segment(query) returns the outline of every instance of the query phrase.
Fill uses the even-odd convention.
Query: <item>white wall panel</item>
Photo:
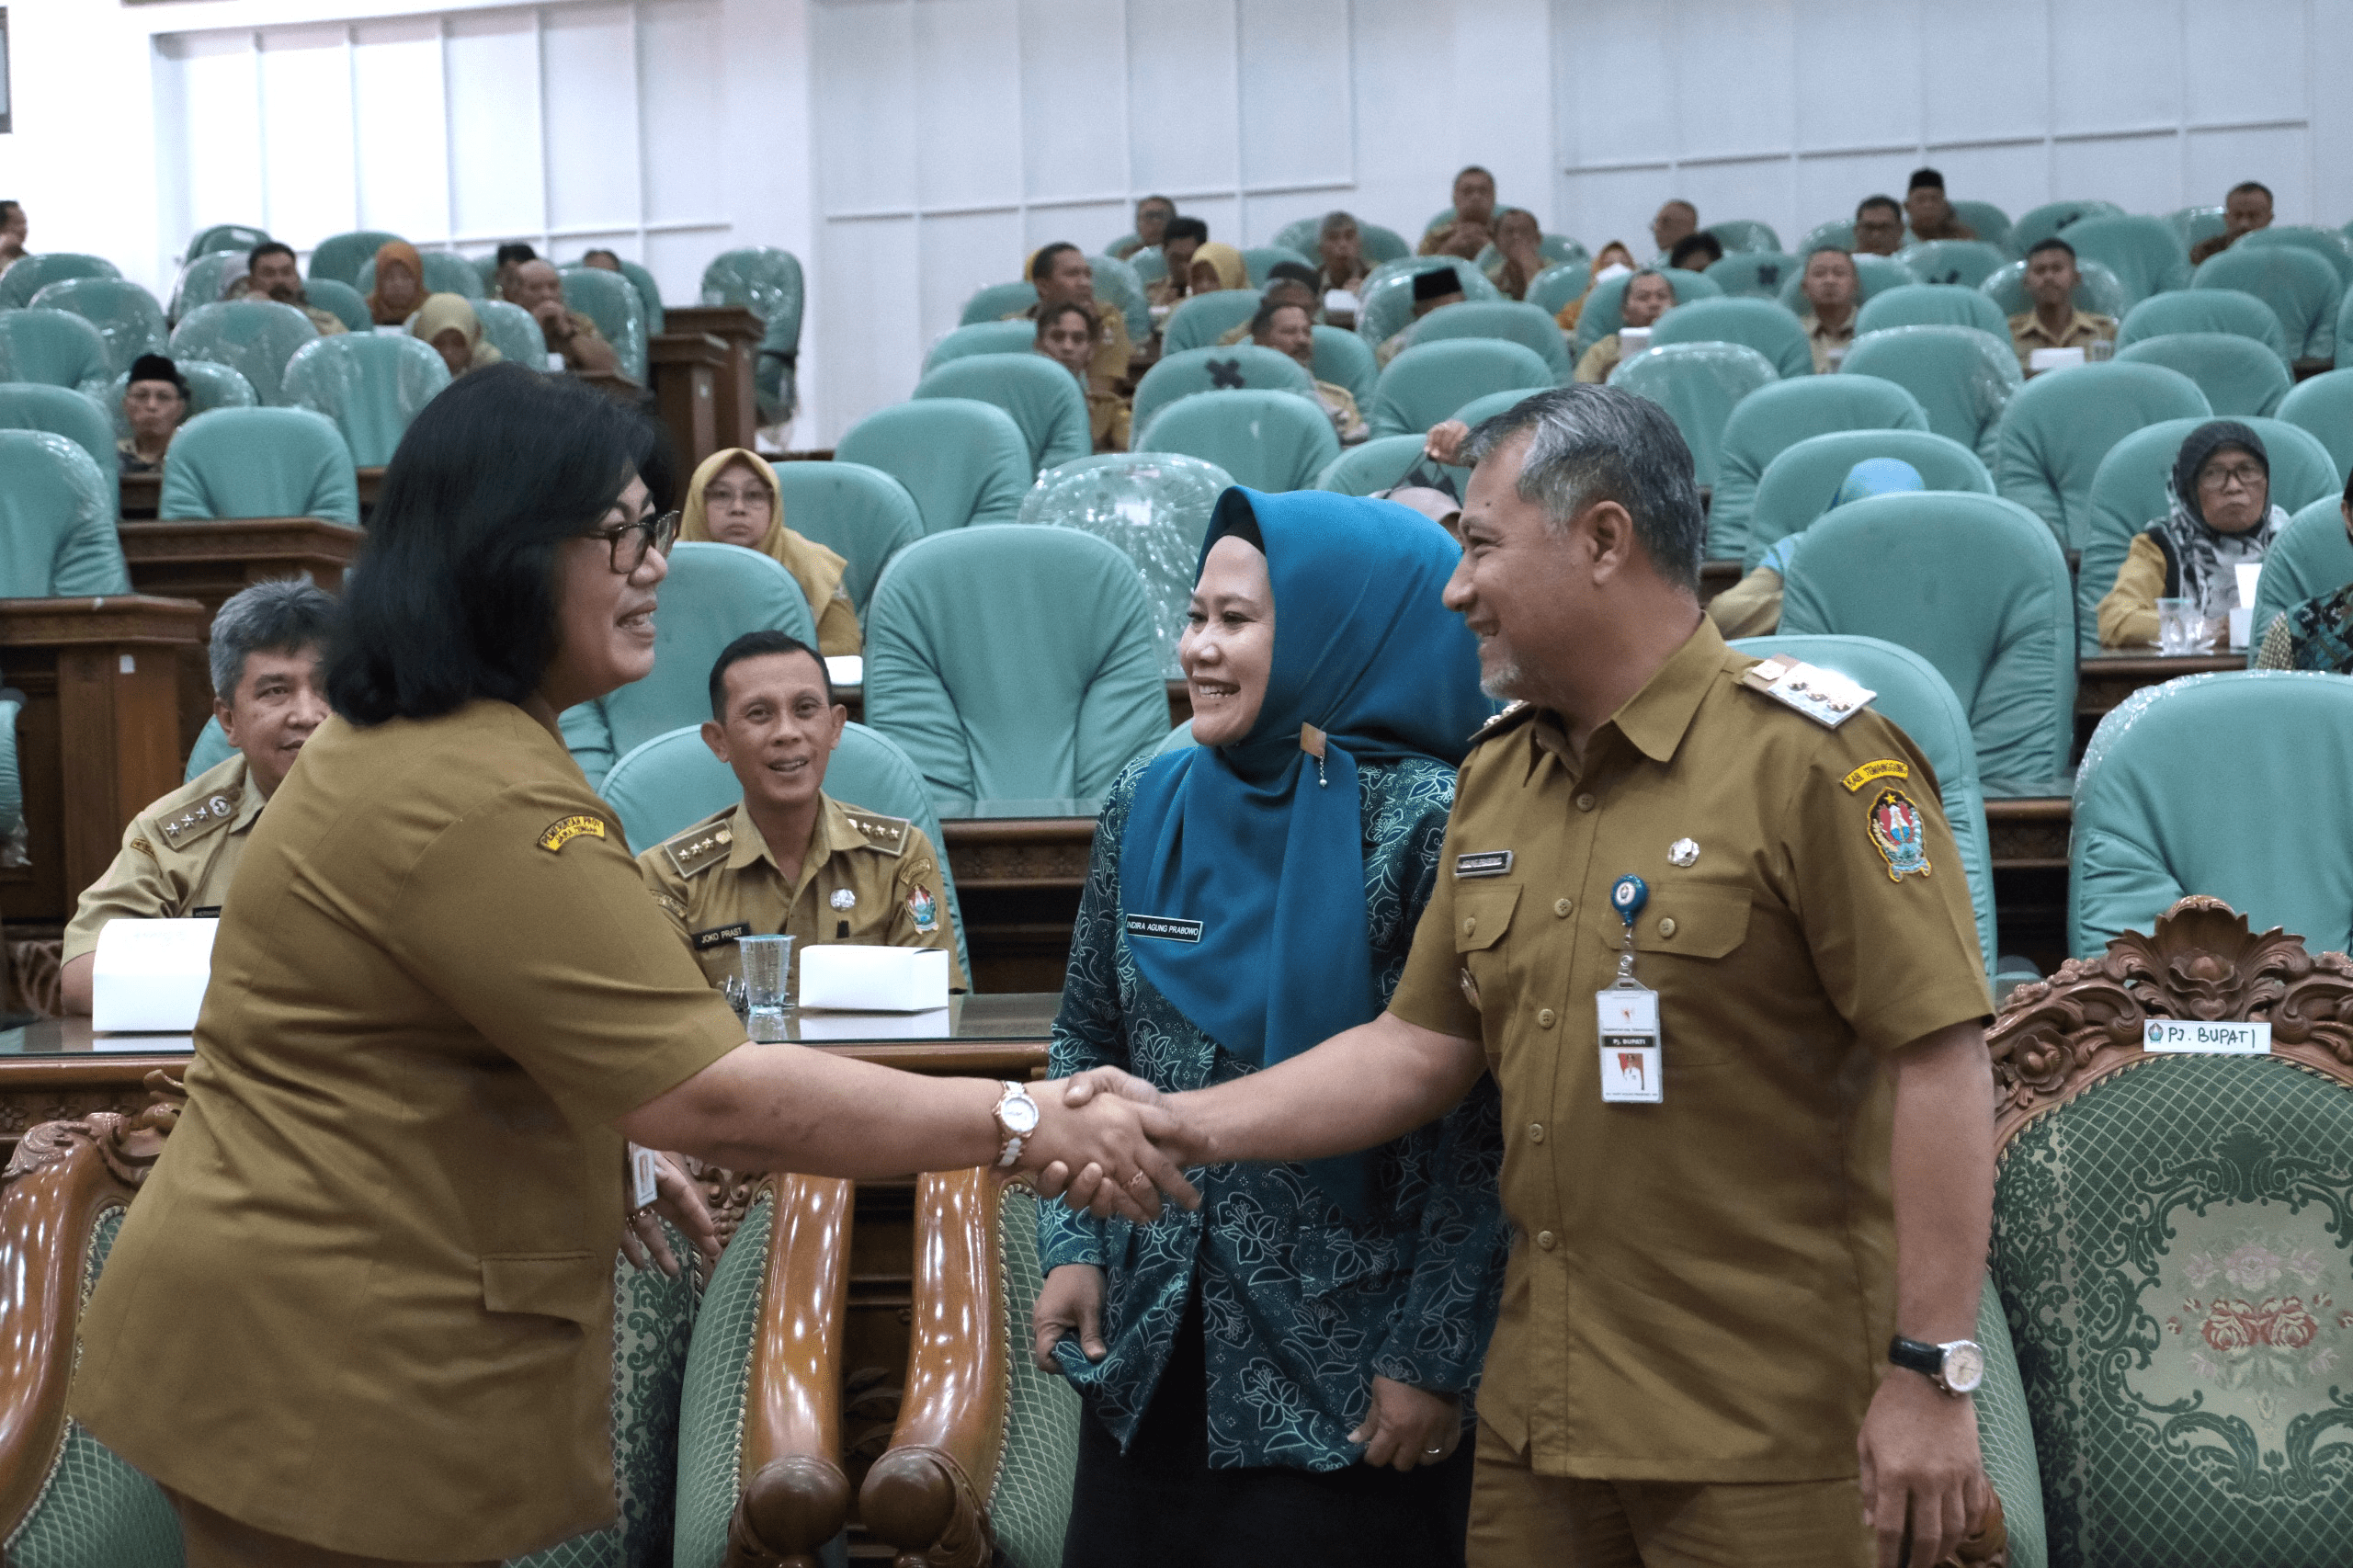
[[[305,249],[326,235],[353,228],[357,214],[351,65],[346,28],[332,27],[278,29],[265,37],[259,57],[263,173],[270,196],[270,229],[273,234]]]
[[[2315,213],[2309,204],[2311,141],[2302,128],[2272,128],[2234,131],[2192,131],[2188,138],[2184,171],[2187,194],[2179,204],[2220,205],[2230,187],[2252,178],[2269,187],[2275,192],[2275,221],[2287,223],[2322,222],[2330,227],[2340,227],[2347,213],[2339,206]]]
[[[1453,140],[1451,165],[1476,163],[1490,168],[1497,179],[1499,201],[1532,210],[1548,229],[1554,229],[1554,171],[1561,165],[1555,119],[1551,109],[1554,67],[1550,0],[1476,0],[1453,6],[1452,86],[1443,120]],[[1390,102],[1359,91],[1356,99],[1358,122],[1391,112]],[[1449,168],[1437,186],[1438,201],[1413,203],[1418,216],[1448,204]],[[1425,146],[1410,166],[1415,170],[1436,150]],[[1428,119],[1408,116],[1413,128],[1427,131]]]
[[[1127,6],[1131,177],[1138,188],[1181,193],[1233,187],[1239,166],[1235,0],[1142,0]]]
[[[2301,115],[2305,98],[2302,69],[2312,57],[2306,33],[2307,0],[2234,0],[2222,6],[2192,2],[2183,6],[2180,44],[2186,118],[2192,126],[2270,119]],[[2325,0],[2319,8],[2345,11],[2343,4]]]
[[[1023,100],[1015,0],[937,0],[915,7],[918,199],[926,207],[986,204],[1017,206],[1023,198]],[[1041,114],[1051,111],[1051,98],[1035,106]]]
[[[1348,33],[1349,0],[1239,0],[1238,24],[1240,167],[1245,188],[1344,184],[1352,177],[1354,157]]]
[[[739,111],[732,105],[726,121],[714,125],[714,105],[724,105],[723,8],[715,0],[669,0],[639,9],[640,121],[644,175],[645,220],[649,222],[708,222],[728,211],[722,157],[714,156],[713,130],[756,158],[772,157],[805,144],[805,104],[794,119],[777,115],[773,100],[764,94]]]
[[[1022,151],[1025,194],[1033,202],[1125,193],[1129,188],[1124,18],[1122,8],[1091,0],[1022,0],[1018,12]],[[1127,221],[1105,233],[1107,237],[1129,231]]]
[[[1045,244],[1065,241],[1081,245],[1091,254],[1098,254],[1112,238],[1131,232],[1133,205],[1121,200],[1095,203],[1029,205],[1022,212],[1020,253],[1024,256]],[[995,280],[1001,281],[1017,275],[1009,271]]]
[[[639,97],[634,16],[627,4],[553,7],[543,13],[541,46],[545,98],[543,115],[549,226],[562,234],[579,230],[632,229],[641,222]]]
[[[938,335],[912,304],[918,297],[916,222],[908,219],[828,223],[819,230],[816,269],[825,281],[826,309],[809,317],[804,331],[831,373],[826,403],[832,413],[822,438],[828,446],[861,416],[912,392],[927,343]]]
[[[1915,142],[1924,135],[1929,95],[1923,93],[1921,0],[1816,0],[1795,9],[1790,69],[1795,88],[1793,119],[1797,146],[1824,148]]]
[[[364,24],[352,29],[353,122],[358,129],[354,153],[358,201],[357,226],[426,238],[446,235],[449,212],[448,117],[444,95],[440,25],[438,18],[422,17]]]
[[[182,240],[201,228],[224,222],[268,225],[268,204],[262,156],[258,60],[251,33],[222,33],[170,40],[160,51],[159,69],[172,78],[175,90],[165,96],[179,118],[159,124],[164,156],[172,164],[163,183],[184,193],[176,205]]]
[[[916,96],[914,6],[902,3],[821,5],[814,9],[814,131],[819,142],[818,193],[821,210],[830,213],[913,209],[916,201]]]
[[[2097,199],[2111,201],[2132,212],[2165,212],[2185,204],[2181,179],[2182,150],[2178,133],[2164,133],[2054,142],[2052,152],[2052,185],[2055,199]]]
[[[1680,31],[1675,0],[1630,0],[1630,4],[1604,8],[1565,4],[1556,6],[1556,26],[1565,22],[1567,78],[1558,87],[1566,106],[1562,151],[1572,167],[1648,163],[1666,159],[1677,146],[1676,73]]]
[[[1930,143],[2011,137],[2041,138],[2047,130],[2052,81],[2071,82],[2079,74],[2103,69],[2103,55],[2053,60],[2049,51],[2046,0],[1968,0],[1963,6],[1930,2],[1918,14],[1923,76],[1916,87],[1925,108],[1925,135]]]
[[[453,15],[447,22],[444,66],[453,153],[450,162],[451,221],[456,234],[473,238],[543,232],[547,225],[538,20],[533,12]]]
[[[1677,53],[1673,62],[1676,147],[1687,157],[1716,156],[1758,150],[1788,151],[1794,119],[1793,87],[1796,72],[1791,0],[1683,0],[1677,24]]]
[[[2180,117],[2184,70],[2181,0],[2071,0],[2052,7],[2050,34],[2054,81],[2050,128],[2061,133],[2143,129],[2174,123]]]

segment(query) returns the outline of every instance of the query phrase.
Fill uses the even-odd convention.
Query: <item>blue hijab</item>
[[[1439,525],[1397,504],[1314,491],[1266,494],[1237,487],[1221,496],[1201,554],[1230,531],[1262,539],[1274,594],[1275,641],[1267,696],[1253,729],[1231,746],[1188,748],[1158,757],[1139,779],[1119,854],[1124,914],[1199,922],[1197,942],[1130,934],[1137,968],[1196,1026],[1237,1059],[1268,1067],[1379,1013],[1366,912],[1358,765],[1424,756],[1455,766],[1495,706],[1480,690],[1476,639],[1439,597],[1461,553]],[[1313,1166],[1327,1195],[1350,1210],[1362,1208],[1366,1166],[1355,1156]],[[1325,733],[1322,767],[1302,748],[1303,724]]]

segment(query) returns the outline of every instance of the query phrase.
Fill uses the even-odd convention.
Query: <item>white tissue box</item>
[[[186,1033],[193,1029],[210,978],[210,956],[219,920],[205,919],[119,919],[108,922],[100,931],[94,969],[92,1028],[98,1032],[151,1031]]]
[[[949,1005],[949,955],[941,949],[833,943],[808,946],[800,952],[800,1007],[913,1013],[944,1008]]]
[[[2035,373],[2082,365],[2086,362],[2086,350],[2080,347],[2043,347],[2031,350],[2029,356],[2029,369]]]
[[[827,655],[824,661],[829,681],[834,687],[863,687],[863,660],[861,655]]]
[[[1348,290],[1334,289],[1325,291],[1324,298],[1324,309],[1327,313],[1355,315],[1360,308],[1360,301],[1358,295]]]
[[[2232,608],[2227,611],[2229,647],[2234,651],[2247,648],[2251,641],[2253,608],[2249,607]]]

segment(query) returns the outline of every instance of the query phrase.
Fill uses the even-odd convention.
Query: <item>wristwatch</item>
[[[1984,1381],[1985,1366],[1984,1348],[1972,1340],[1962,1339],[1939,1344],[1912,1340],[1899,1335],[1892,1339],[1888,1358],[1893,1365],[1923,1374],[1946,1394],[1959,1397],[1974,1392]]]
[[[1003,1093],[995,1108],[995,1117],[1004,1141],[996,1165],[1000,1168],[1011,1168],[1018,1160],[1027,1140],[1038,1128],[1040,1113],[1038,1106],[1020,1083],[1001,1080]]]

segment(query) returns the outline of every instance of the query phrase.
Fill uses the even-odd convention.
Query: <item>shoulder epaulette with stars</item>
[[[1506,732],[1533,716],[1538,710],[1536,705],[1524,699],[1511,703],[1492,718],[1470,737],[1470,745],[1476,746]]]
[[[891,856],[898,856],[904,852],[912,823],[907,819],[889,816],[853,807],[844,806],[845,814],[864,838],[867,846]]]
[[[1741,686],[1770,698],[1825,727],[1835,730],[1867,706],[1877,693],[1841,674],[1778,654],[1756,664],[1740,676]]]
[[[228,824],[234,818],[243,790],[233,787],[183,805],[163,816],[156,825],[167,847],[179,849]]]
[[[681,876],[690,877],[723,861],[731,851],[733,835],[725,812],[699,822],[662,844],[662,849]]]

